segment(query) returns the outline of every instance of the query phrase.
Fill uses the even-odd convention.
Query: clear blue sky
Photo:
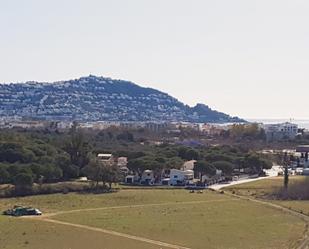
[[[212,107],[221,111],[247,118],[309,118],[309,0],[141,0],[0,0],[0,82],[43,81],[52,81],[69,79],[92,74],[133,81],[141,85],[156,88],[167,92],[185,103],[193,105],[197,102],[207,103]]]

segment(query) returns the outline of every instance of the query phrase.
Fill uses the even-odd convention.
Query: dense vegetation
[[[62,134],[52,131],[24,131],[4,130],[0,132],[0,184],[15,184],[17,189],[24,189],[35,183],[41,184],[46,183],[64,181],[77,178],[85,175],[96,182],[101,181],[108,183],[114,182],[121,179],[116,175],[120,172],[106,170],[103,165],[98,165],[95,159],[97,153],[108,152],[112,153],[116,156],[123,156],[128,158],[128,169],[140,173],[146,169],[152,169],[158,176],[163,169],[180,168],[186,160],[196,160],[195,172],[214,176],[217,169],[222,171],[227,176],[231,175],[236,169],[245,169],[249,173],[260,173],[262,169],[271,167],[271,160],[242,147],[232,146],[204,146],[190,147],[182,145],[165,143],[158,145],[152,145],[139,136],[140,130],[135,134],[123,129],[111,129],[98,132],[77,130],[75,125],[71,131]]]

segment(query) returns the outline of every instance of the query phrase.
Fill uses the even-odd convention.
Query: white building
[[[287,122],[286,123],[276,124],[265,124],[263,127],[265,131],[266,135],[268,141],[276,140],[289,139],[293,139],[297,136],[298,132],[298,126],[299,125]]]
[[[141,178],[137,175],[129,175],[125,177],[125,183],[128,184],[135,184],[139,183],[140,179]]]
[[[184,171],[175,169],[171,169],[170,172],[170,185],[185,185],[194,180],[194,174],[193,170],[186,170]]]
[[[120,167],[127,167],[128,161],[127,157],[118,157],[117,162],[117,166]]]
[[[146,170],[142,173],[141,180],[141,184],[148,185],[153,185],[155,180],[154,176],[154,172],[151,170]]]
[[[67,130],[72,128],[73,124],[74,123],[70,122],[60,121],[61,122],[57,122],[57,129],[62,130]]]
[[[114,160],[114,158],[112,154],[107,154],[101,153],[97,155],[97,157],[100,161],[105,162],[113,162]]]

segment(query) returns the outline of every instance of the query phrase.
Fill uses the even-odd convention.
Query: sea
[[[279,123],[290,122],[298,125],[299,128],[303,128],[307,130],[309,130],[309,119],[248,119],[249,122],[254,122],[266,124],[275,124]]]

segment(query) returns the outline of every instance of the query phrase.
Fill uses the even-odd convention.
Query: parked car
[[[20,216],[37,215],[42,215],[42,213],[39,209],[35,208],[27,207],[14,207],[13,209],[9,209],[4,211],[3,214],[5,215],[16,216]]]

